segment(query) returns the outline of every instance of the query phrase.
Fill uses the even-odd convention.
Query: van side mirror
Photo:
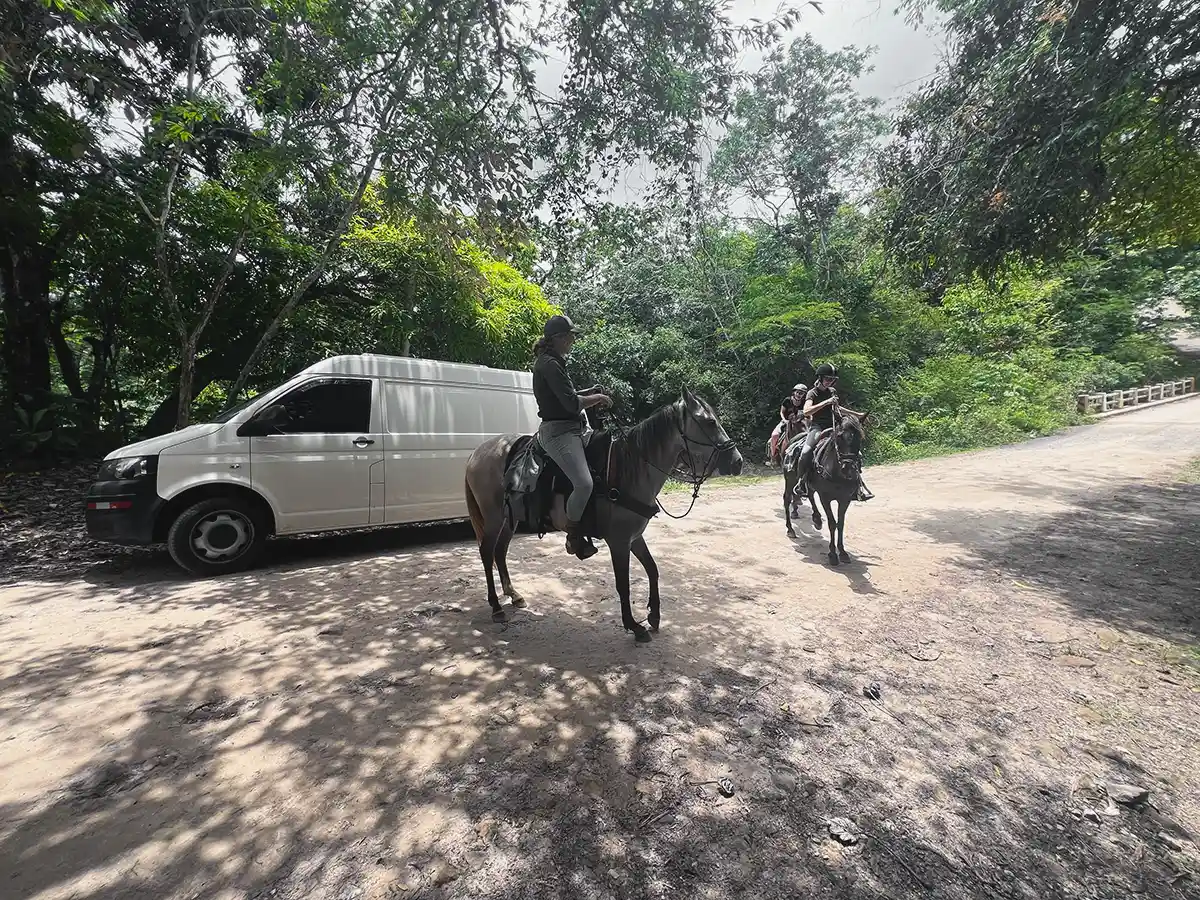
[[[262,410],[238,429],[237,435],[247,437],[268,436],[279,433],[290,422],[290,417],[285,406],[281,404],[271,404]]]

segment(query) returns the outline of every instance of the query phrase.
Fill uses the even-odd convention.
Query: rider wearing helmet
[[[793,388],[791,394],[783,401],[780,411],[780,422],[773,431],[770,441],[770,465],[778,464],[782,448],[781,443],[790,423],[794,419],[803,415],[807,386],[802,383],[797,383]]]
[[[840,406],[836,388],[838,377],[837,368],[825,362],[816,369],[816,382],[806,395],[803,413],[809,420],[809,428],[801,454],[799,465],[801,491],[807,491],[807,481],[811,474],[813,455],[820,436],[825,430],[834,426],[835,409],[861,417],[861,413]],[[862,481],[860,473],[858,500],[865,501],[874,497]]]

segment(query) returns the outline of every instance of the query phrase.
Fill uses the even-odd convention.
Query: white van
[[[463,483],[466,459],[483,440],[501,433],[533,433],[539,425],[530,372],[371,354],[328,358],[215,420],[120,448],[108,456],[87,496],[86,519],[89,536],[100,541],[138,545],[166,542],[173,559],[191,574],[206,575],[237,571],[251,566],[268,536],[467,518]]]

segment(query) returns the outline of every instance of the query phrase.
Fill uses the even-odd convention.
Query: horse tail
[[[468,480],[464,479],[466,500],[470,519],[478,543],[482,544],[484,536],[484,517],[481,509]]]

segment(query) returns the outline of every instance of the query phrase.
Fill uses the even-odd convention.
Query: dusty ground
[[[604,555],[585,565],[566,559],[557,540],[517,539],[513,572],[532,606],[505,629],[490,623],[477,558],[459,528],[277,543],[266,567],[244,576],[203,583],[182,581],[161,554],[105,560],[93,548],[73,571],[0,590],[0,895],[9,900],[172,898],[781,898],[1155,898],[1200,897],[1200,613],[1200,487],[1183,470],[1200,445],[1200,401],[1186,401],[1018,447],[869,471],[878,500],[852,510],[847,545],[859,561],[838,571],[824,566],[825,543],[807,528],[794,543],[785,539],[776,484],[709,492],[686,521],[653,523],[649,541],[664,571],[664,631],[647,647],[622,633]],[[1112,782],[1150,791],[1148,804],[1109,804]],[[53,540],[46,533],[25,545],[54,560]],[[831,838],[829,820],[841,817],[847,842]]]

